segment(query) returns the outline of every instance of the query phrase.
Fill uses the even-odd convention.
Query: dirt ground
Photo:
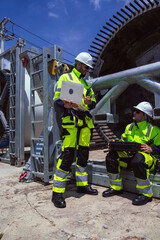
[[[99,192],[98,196],[90,196],[76,193],[75,181],[69,180],[67,184],[67,190],[65,194],[67,207],[64,209],[55,208],[51,201],[52,189],[52,182],[46,186],[39,182],[33,182],[27,183],[19,182],[18,177],[22,170],[22,168],[18,168],[5,163],[0,162],[0,204],[1,208],[0,221],[0,235],[2,236],[1,240],[26,240],[30,239],[35,240],[81,240],[85,239],[90,240],[160,240],[160,199],[153,199],[153,201],[143,206],[133,206],[132,201],[135,195],[136,194],[124,192],[121,196],[114,196],[110,198],[103,198],[102,193],[105,189],[104,187],[94,186]]]

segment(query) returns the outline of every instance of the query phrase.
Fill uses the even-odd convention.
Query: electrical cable
[[[37,35],[32,32],[17,24],[10,20],[9,20],[12,24],[20,28],[25,31],[38,38],[47,43],[51,45],[52,45],[54,44],[50,42]],[[74,57],[76,56],[74,55],[73,54],[68,52],[68,51],[63,50],[64,52]]]
[[[28,42],[26,43],[28,43],[42,50],[42,47],[41,47],[37,45],[32,42],[31,42],[26,39],[25,39],[22,37],[16,34],[15,33],[8,30],[7,29],[8,33],[12,35],[12,33],[14,37],[18,39],[21,38],[22,38]]]
[[[17,39],[22,38],[25,40],[26,40],[27,43],[31,44],[31,45],[36,47],[42,50],[43,48],[37,45],[32,42],[27,40],[28,39],[25,39],[22,37],[18,35],[13,32],[12,32],[5,28],[6,31]],[[72,65],[73,63],[74,62],[67,59],[64,58],[64,60],[71,63]]]

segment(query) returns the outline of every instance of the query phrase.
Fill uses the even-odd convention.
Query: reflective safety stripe
[[[60,181],[54,180],[54,187],[57,188],[65,188],[66,184],[66,181]]]
[[[152,184],[149,179],[145,180],[143,180],[136,178],[137,182],[136,189],[137,187],[138,192],[139,192],[149,197],[151,197],[153,195],[152,190]]]
[[[132,123],[129,128],[129,131],[132,131],[134,124],[135,123]]]
[[[149,137],[150,135],[151,130],[153,126],[151,123],[148,127],[147,134],[146,132],[146,137]],[[129,128],[129,129],[127,130],[132,131],[134,124],[135,123],[132,123]]]
[[[118,179],[120,179],[120,174],[119,173],[117,174],[112,174],[108,173],[109,177],[110,180],[114,180],[114,181]]]
[[[138,185],[141,186],[150,186],[151,184],[150,180],[149,179],[145,180],[142,180],[138,178],[136,178],[137,180]]]
[[[76,185],[79,186],[84,186],[88,185],[88,181],[84,182],[76,182]]]
[[[149,194],[153,195],[152,190],[152,186],[147,187],[143,188],[140,188],[137,184],[136,187],[138,191],[139,192],[143,194]]]
[[[116,180],[111,180],[110,178],[110,185],[113,185],[121,187],[122,185],[122,179]]]
[[[59,177],[63,179],[69,174],[69,172],[65,172],[59,169],[56,169],[56,171],[55,176]]]
[[[117,174],[112,174],[108,173],[110,181],[110,187],[116,190],[120,190],[123,189],[122,178],[121,178],[119,173]]]
[[[53,100],[56,101],[60,99],[60,97],[57,97]]]
[[[147,131],[146,137],[149,137],[151,130],[153,126],[154,125],[150,124]]]
[[[87,182],[88,178],[88,174],[84,175],[77,175],[77,173],[75,174],[76,176],[76,182]]]
[[[64,193],[65,192],[65,188],[57,188],[53,186],[52,191],[55,192],[60,193]]]
[[[57,92],[61,92],[61,88],[57,88],[56,92],[57,90]]]
[[[70,80],[74,81],[73,80],[71,73],[68,73],[68,75],[70,79]]]
[[[86,173],[86,168],[81,168],[83,167],[76,166],[75,171],[78,172],[82,173]]]

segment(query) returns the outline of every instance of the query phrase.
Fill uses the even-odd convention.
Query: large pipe
[[[160,76],[160,62],[156,62],[156,63],[149,64],[142,66],[119,72],[100,77],[90,80],[91,85],[95,92],[103,89],[109,88],[115,85],[119,82],[122,81],[126,81],[130,84],[136,83],[137,79],[144,78],[155,78]]]
[[[140,78],[142,79],[137,79],[137,84],[141,86],[147,90],[153,93],[157,93],[160,94],[160,83],[155,81],[155,80],[150,79],[146,78]]]
[[[92,110],[91,111],[90,113],[93,115],[94,115],[99,111],[97,110],[101,109],[104,104],[110,99],[112,103],[114,98],[115,99],[127,88],[129,84],[125,81],[122,81],[120,82],[110,89],[101,100],[97,103],[96,107]]]

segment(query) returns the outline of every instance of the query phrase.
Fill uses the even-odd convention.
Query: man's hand
[[[64,103],[64,107],[67,108],[75,108],[73,107],[77,108],[79,106],[71,101],[69,101],[69,102],[64,99],[63,101]]]
[[[92,101],[90,97],[88,95],[87,97],[83,97],[84,101],[85,104],[90,105],[92,104]]]
[[[151,153],[152,152],[152,148],[150,147],[146,144],[141,144],[141,151],[146,152],[150,152]]]

